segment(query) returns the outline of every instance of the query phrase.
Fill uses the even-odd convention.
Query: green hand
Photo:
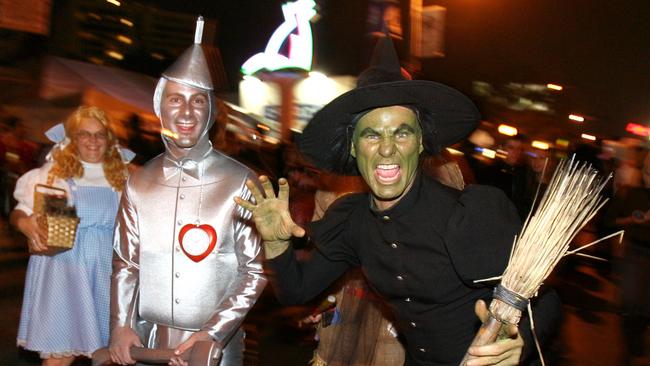
[[[289,198],[289,186],[287,180],[283,178],[278,180],[279,190],[277,196],[269,179],[265,176],[261,176],[259,179],[263,189],[263,194],[252,180],[248,180],[246,184],[255,200],[255,203],[245,200],[240,197],[235,197],[235,202],[243,208],[251,211],[254,221],[263,241],[269,244],[288,241],[293,236],[300,237],[304,236],[305,231],[293,221],[290,215],[288,204]]]

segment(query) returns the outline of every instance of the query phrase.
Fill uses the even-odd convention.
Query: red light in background
[[[650,128],[646,127],[646,126],[634,123],[628,123],[626,127],[626,131],[639,136],[646,137],[650,136]]]

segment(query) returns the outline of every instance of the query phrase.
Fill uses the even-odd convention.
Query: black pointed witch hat
[[[359,175],[355,160],[350,154],[350,148],[352,132],[360,116],[373,109],[396,105],[409,106],[418,110],[423,134],[423,143],[426,153],[433,154],[465,137],[476,128],[481,116],[471,100],[457,90],[437,82],[421,80],[407,80],[401,72],[399,60],[390,36],[386,35],[378,40],[369,67],[360,74],[357,80],[357,87],[337,97],[316,113],[298,138],[297,145],[304,157],[320,169],[344,175]]]

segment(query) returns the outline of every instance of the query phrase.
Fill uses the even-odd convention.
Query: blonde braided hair
[[[79,156],[77,143],[73,137],[84,118],[91,118],[96,120],[102,124],[105,128],[107,133],[107,148],[102,163],[105,176],[110,185],[117,191],[122,191],[124,187],[127,175],[127,170],[117,146],[117,139],[111,128],[111,120],[105,111],[97,107],[91,106],[80,106],[64,123],[66,135],[71,140],[63,149],[55,148],[52,154],[53,160],[53,165],[48,175],[48,180],[56,178],[65,179],[77,177],[81,177],[84,172]]]

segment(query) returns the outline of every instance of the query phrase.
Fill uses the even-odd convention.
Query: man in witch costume
[[[291,236],[302,237],[306,231],[294,223],[287,209],[289,190],[286,180],[280,178],[277,198],[271,182],[265,177],[260,177],[263,191],[248,183],[256,203],[240,198],[235,201],[251,212],[264,243],[268,267],[275,274],[273,278],[276,294],[283,303],[302,303],[317,295],[350,267],[360,266],[373,289],[382,296],[395,313],[396,325],[404,340],[408,365],[433,365],[458,366],[481,323],[474,313],[484,320],[487,312],[484,301],[490,298],[492,287],[474,281],[501,275],[506,265],[514,237],[521,226],[517,211],[500,190],[484,186],[470,186],[462,191],[447,187],[429,178],[419,170],[420,156],[435,153],[463,138],[477,126],[479,113],[471,101],[456,90],[435,82],[405,80],[400,72],[399,62],[390,37],[379,39],[370,67],[359,76],[357,87],[333,100],[314,116],[298,141],[298,149],[319,168],[337,173],[362,176],[371,190],[370,194],[350,194],[334,203],[321,220],[308,225],[307,232],[318,248],[307,262],[297,261],[290,244]],[[514,326],[507,327],[510,335],[494,343],[469,349],[471,358],[466,365],[515,365],[529,356],[535,348],[526,321],[521,321],[521,337]],[[557,328],[560,302],[553,291],[540,296],[534,307],[537,334],[543,343]]]
[[[145,345],[149,348],[175,349],[178,355],[200,340],[213,340],[222,351],[221,365],[242,365],[244,334],[240,327],[242,321],[260,294],[265,284],[260,258],[261,248],[259,237],[250,220],[250,214],[236,205],[232,198],[236,196],[250,197],[250,192],[244,183],[255,177],[254,173],[243,165],[213,149],[208,134],[217,113],[213,88],[206,58],[200,44],[203,20],[199,17],[195,41],[161,77],[155,90],[154,109],[161,122],[165,152],[147,163],[128,179],[116,222],[113,265],[110,350],[112,361],[122,365],[134,363],[128,348]],[[174,357],[169,364],[182,365],[180,358]]]

